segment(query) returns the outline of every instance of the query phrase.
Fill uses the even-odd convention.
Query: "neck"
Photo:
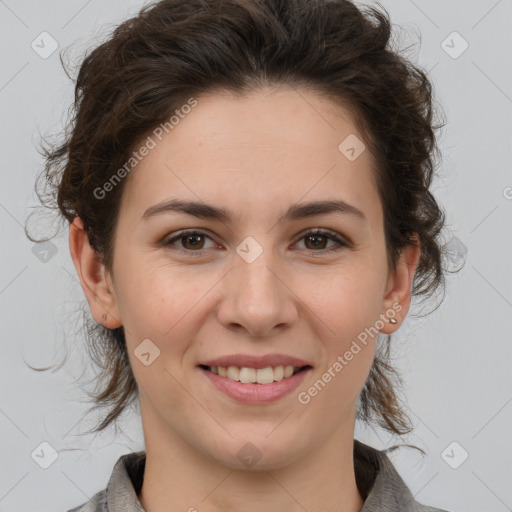
[[[359,512],[365,503],[358,491],[354,472],[353,449],[353,421],[351,427],[338,431],[329,439],[314,447],[302,457],[285,466],[269,470],[242,470],[229,468],[182,441],[180,437],[162,427],[152,424],[150,431],[145,424],[146,441],[146,463],[142,488],[139,494],[141,504],[146,512],[158,512],[171,509],[192,512],[223,512],[240,509],[246,512],[281,512],[285,509],[289,512]]]

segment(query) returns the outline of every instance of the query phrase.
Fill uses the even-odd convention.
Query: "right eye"
[[[166,238],[162,243],[164,247],[194,256],[201,255],[205,249],[201,246],[203,245],[200,240],[201,237],[205,237],[211,240],[211,237],[200,231],[190,229],[182,231],[170,238]],[[176,241],[180,241],[184,248],[178,247],[172,247]]]

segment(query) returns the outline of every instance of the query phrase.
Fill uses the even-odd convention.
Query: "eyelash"
[[[333,241],[337,242],[341,247],[319,250],[320,251],[309,250],[315,255],[322,255],[339,251],[343,249],[353,247],[350,243],[340,237],[333,232],[321,228],[317,228],[306,233],[299,238],[299,241],[309,236],[316,235],[322,235]],[[169,247],[176,241],[184,237],[192,235],[201,235],[211,239],[211,237],[205,233],[197,230],[190,229],[188,230],[184,230],[180,232],[175,236],[169,239],[164,240],[161,244],[165,247]],[[172,249],[192,257],[201,256],[206,249],[202,249],[195,251],[176,247]]]

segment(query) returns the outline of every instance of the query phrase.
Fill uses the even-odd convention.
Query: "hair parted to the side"
[[[107,40],[85,55],[76,80],[73,114],[60,144],[42,146],[46,164],[36,183],[36,191],[43,206],[56,210],[69,224],[79,215],[93,247],[108,271],[112,272],[114,238],[124,180],[111,189],[106,200],[94,194],[128,161],[133,150],[148,132],[164,122],[191,97],[224,90],[242,94],[267,85],[286,85],[318,92],[350,109],[369,150],[378,164],[376,179],[383,208],[388,268],[394,269],[402,248],[418,242],[422,250],[412,289],[413,296],[430,298],[445,283],[441,234],[446,220],[430,189],[435,173],[437,150],[435,130],[444,125],[436,124],[433,88],[425,72],[392,47],[390,15],[382,8],[358,6],[345,0],[165,0],[144,7],[137,16],[116,27]],[[108,407],[109,412],[94,432],[101,431],[114,422],[139,393],[129,362],[123,327],[109,330],[89,318],[84,318],[90,354],[100,369],[99,380],[105,386],[93,395],[96,407]],[[399,400],[396,390],[400,379],[389,358],[390,335],[385,337],[385,346],[378,351],[358,403],[357,418],[368,423],[373,422],[392,433],[401,435],[412,431],[412,425]]]

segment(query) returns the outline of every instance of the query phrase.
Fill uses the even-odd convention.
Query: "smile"
[[[259,369],[247,367],[227,366],[229,367],[215,366],[212,367],[201,365],[201,367],[206,369],[212,373],[228,379],[232,381],[248,384],[255,383],[263,385],[269,384],[286,379],[299,372],[309,367],[309,366],[298,367],[281,365],[273,367],[268,367]]]
[[[313,368],[309,365],[301,367],[287,366],[281,366],[258,368],[229,366],[225,367],[198,365],[198,369],[208,380],[215,390],[223,395],[240,403],[254,405],[277,401],[297,389],[304,379]]]

